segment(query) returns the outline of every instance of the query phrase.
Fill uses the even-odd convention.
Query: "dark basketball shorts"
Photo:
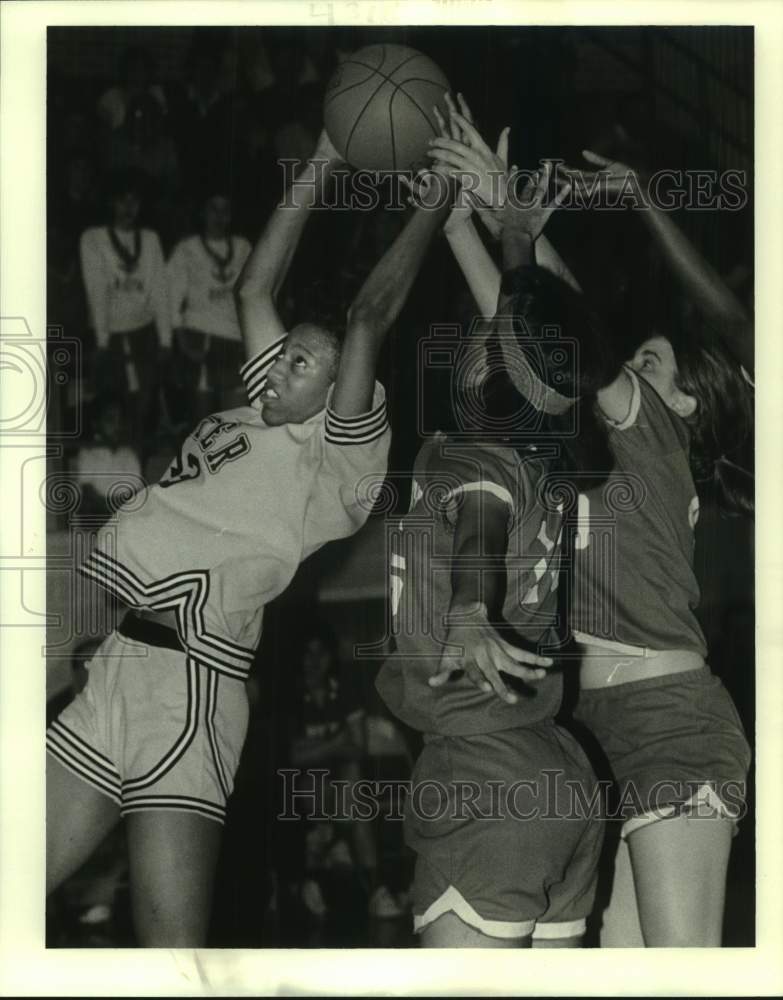
[[[746,781],[752,756],[738,713],[722,682],[705,667],[678,674],[664,675],[603,688],[582,690],[573,716],[595,736],[612,770],[616,794],[608,815],[624,821],[623,837],[649,823],[675,815],[740,817],[744,813]]]
[[[142,810],[171,810],[193,812],[222,823],[247,730],[249,709],[244,682],[215,672],[180,649],[165,648],[128,638],[116,630],[106,639],[88,664],[88,685],[51,725],[47,733],[47,751],[60,763],[117,803],[123,815]]]
[[[581,936],[593,904],[598,860],[603,836],[603,818],[591,800],[597,781],[581,748],[567,732],[549,721],[518,729],[467,737],[425,736],[424,749],[415,766],[405,819],[405,841],[417,854],[413,891],[414,929],[419,932],[448,911],[485,935],[502,938],[563,938]]]

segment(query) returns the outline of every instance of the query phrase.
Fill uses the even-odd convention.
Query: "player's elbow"
[[[365,336],[378,335],[384,332],[389,324],[389,311],[381,301],[358,301],[351,306],[348,312],[347,323],[347,331],[349,335],[361,334]]]

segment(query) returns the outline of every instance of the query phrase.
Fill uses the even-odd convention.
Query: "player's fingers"
[[[610,166],[613,161],[589,150],[584,149],[582,153],[583,158],[589,162],[601,166]]]
[[[551,206],[553,210],[561,206],[571,192],[572,186],[569,182],[563,185],[554,198]]]
[[[498,648],[493,654],[494,665],[500,674],[506,674],[528,682],[534,682],[542,679],[546,674],[545,670],[516,662]]]
[[[508,155],[508,145],[509,141],[510,127],[505,127],[500,134],[496,150],[496,154],[505,167],[507,165]]]
[[[504,701],[509,704],[514,704],[518,700],[516,695],[508,689],[502,680],[499,673],[487,653],[482,649],[477,649],[475,658],[477,665],[486,679],[490,684],[493,691]]]
[[[484,171],[484,166],[479,159],[471,155],[469,150],[461,144],[454,143],[457,149],[447,147],[443,144],[452,140],[433,140],[431,147],[426,153],[430,157],[441,160],[449,166],[462,173],[480,173]]]
[[[464,136],[466,137],[472,148],[479,150],[485,154],[491,155],[491,151],[480,134],[472,123],[463,115],[456,111],[452,117],[457,121],[461,128]]]
[[[438,687],[443,685],[451,678],[452,674],[462,668],[461,663],[456,662],[444,665],[442,661],[439,671],[428,679],[429,686],[434,687]]]
[[[465,675],[478,688],[486,693],[490,693],[492,690],[491,684],[486,680],[476,666],[471,665],[466,668]]]
[[[542,656],[531,651],[525,650],[512,645],[498,635],[496,638],[497,643],[501,650],[513,660],[518,663],[522,663],[541,668],[550,666],[554,663],[551,657]]]
[[[453,116],[457,112],[457,108],[451,95],[448,91],[444,93],[444,100],[449,114],[448,133],[441,129],[442,134],[447,134],[452,138],[456,140],[461,140],[461,133],[458,125],[455,121]]]
[[[457,94],[457,98],[460,110],[465,119],[472,124],[475,122],[469,106],[462,93],[458,92]]]
[[[439,109],[437,105],[433,105],[433,111],[442,137],[448,137],[449,133],[447,128],[446,121]]]
[[[538,175],[537,192],[540,196],[544,195],[548,189],[550,181],[552,169],[552,165],[551,161],[544,161],[542,168]]]

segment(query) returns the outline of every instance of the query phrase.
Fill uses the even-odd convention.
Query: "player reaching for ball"
[[[694,612],[700,594],[694,570],[694,531],[699,504],[695,481],[713,480],[721,507],[738,512],[752,512],[752,477],[727,456],[752,435],[752,399],[747,382],[730,350],[749,366],[753,360],[747,319],[716,282],[714,272],[664,214],[649,205],[653,219],[642,213],[691,299],[708,322],[682,324],[673,309],[661,310],[671,296],[661,296],[642,319],[644,340],[616,378],[597,393],[597,409],[608,430],[615,468],[605,488],[581,488],[570,623],[581,646],[580,696],[575,715],[594,734],[611,767],[625,813],[610,903],[602,934],[603,946],[720,946],[727,865],[736,818],[740,814],[750,757],[747,741],[731,697],[705,664],[706,642]],[[461,139],[448,135],[435,140],[432,154],[458,172],[473,172],[479,190],[488,191],[493,176],[505,169],[464,114],[451,113]],[[489,299],[501,278],[483,259],[483,271],[471,270],[471,244],[481,253],[481,243],[465,230],[459,259],[479,301]],[[620,186],[628,181],[629,169],[592,155],[591,163],[612,167],[602,181]],[[585,177],[573,170],[566,175],[579,184]]]
[[[396,649],[381,669],[376,686],[395,715],[424,734],[424,749],[415,766],[405,825],[406,841],[417,854],[413,891],[414,925],[425,947],[530,947],[579,946],[592,907],[603,828],[601,818],[577,807],[576,798],[590,802],[596,779],[577,741],[553,721],[562,699],[562,677],[550,657],[538,653],[559,647],[557,592],[564,512],[552,484],[564,485],[575,470],[588,470],[600,482],[611,462],[604,434],[569,435],[571,407],[614,375],[606,339],[570,288],[535,265],[534,242],[556,205],[542,206],[547,178],[542,179],[530,210],[519,211],[508,202],[502,218],[504,272],[495,321],[461,363],[454,378],[474,416],[478,399],[484,402],[480,442],[439,436],[424,445],[414,465],[411,510],[394,536],[391,557],[391,595]],[[566,333],[575,322],[582,333],[581,367],[563,365],[563,343],[541,338],[539,325],[560,321]]]
[[[205,417],[192,433],[160,482],[126,505],[98,536],[96,547],[82,570],[132,609],[92,659],[88,687],[53,724],[48,732],[47,813],[47,882],[49,892],[75,871],[122,816],[127,822],[133,915],[138,941],[144,946],[199,946],[205,944],[213,880],[225,810],[245,736],[248,714],[245,680],[259,640],[264,606],[285,589],[302,560],[328,541],[354,534],[369,515],[357,500],[356,484],[364,475],[385,473],[389,436],[384,392],[373,375],[384,334],[401,310],[429,240],[447,210],[418,210],[366,281],[350,309],[342,348],[336,331],[314,323],[299,324],[286,334],[274,302],[310,212],[340,159],[324,131],[313,156],[272,215],[239,280],[237,305],[248,359],[242,370],[249,405]]]

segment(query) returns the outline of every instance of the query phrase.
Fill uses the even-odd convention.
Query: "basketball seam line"
[[[325,106],[333,100],[352,89],[365,83],[372,78],[373,73],[379,72],[385,61],[386,57],[386,45],[381,45],[381,60],[377,68],[371,68],[366,64],[350,59],[344,60],[342,65],[349,64],[359,65],[371,70],[370,76],[366,77],[362,80],[347,86],[341,90],[328,96],[325,102]]]

